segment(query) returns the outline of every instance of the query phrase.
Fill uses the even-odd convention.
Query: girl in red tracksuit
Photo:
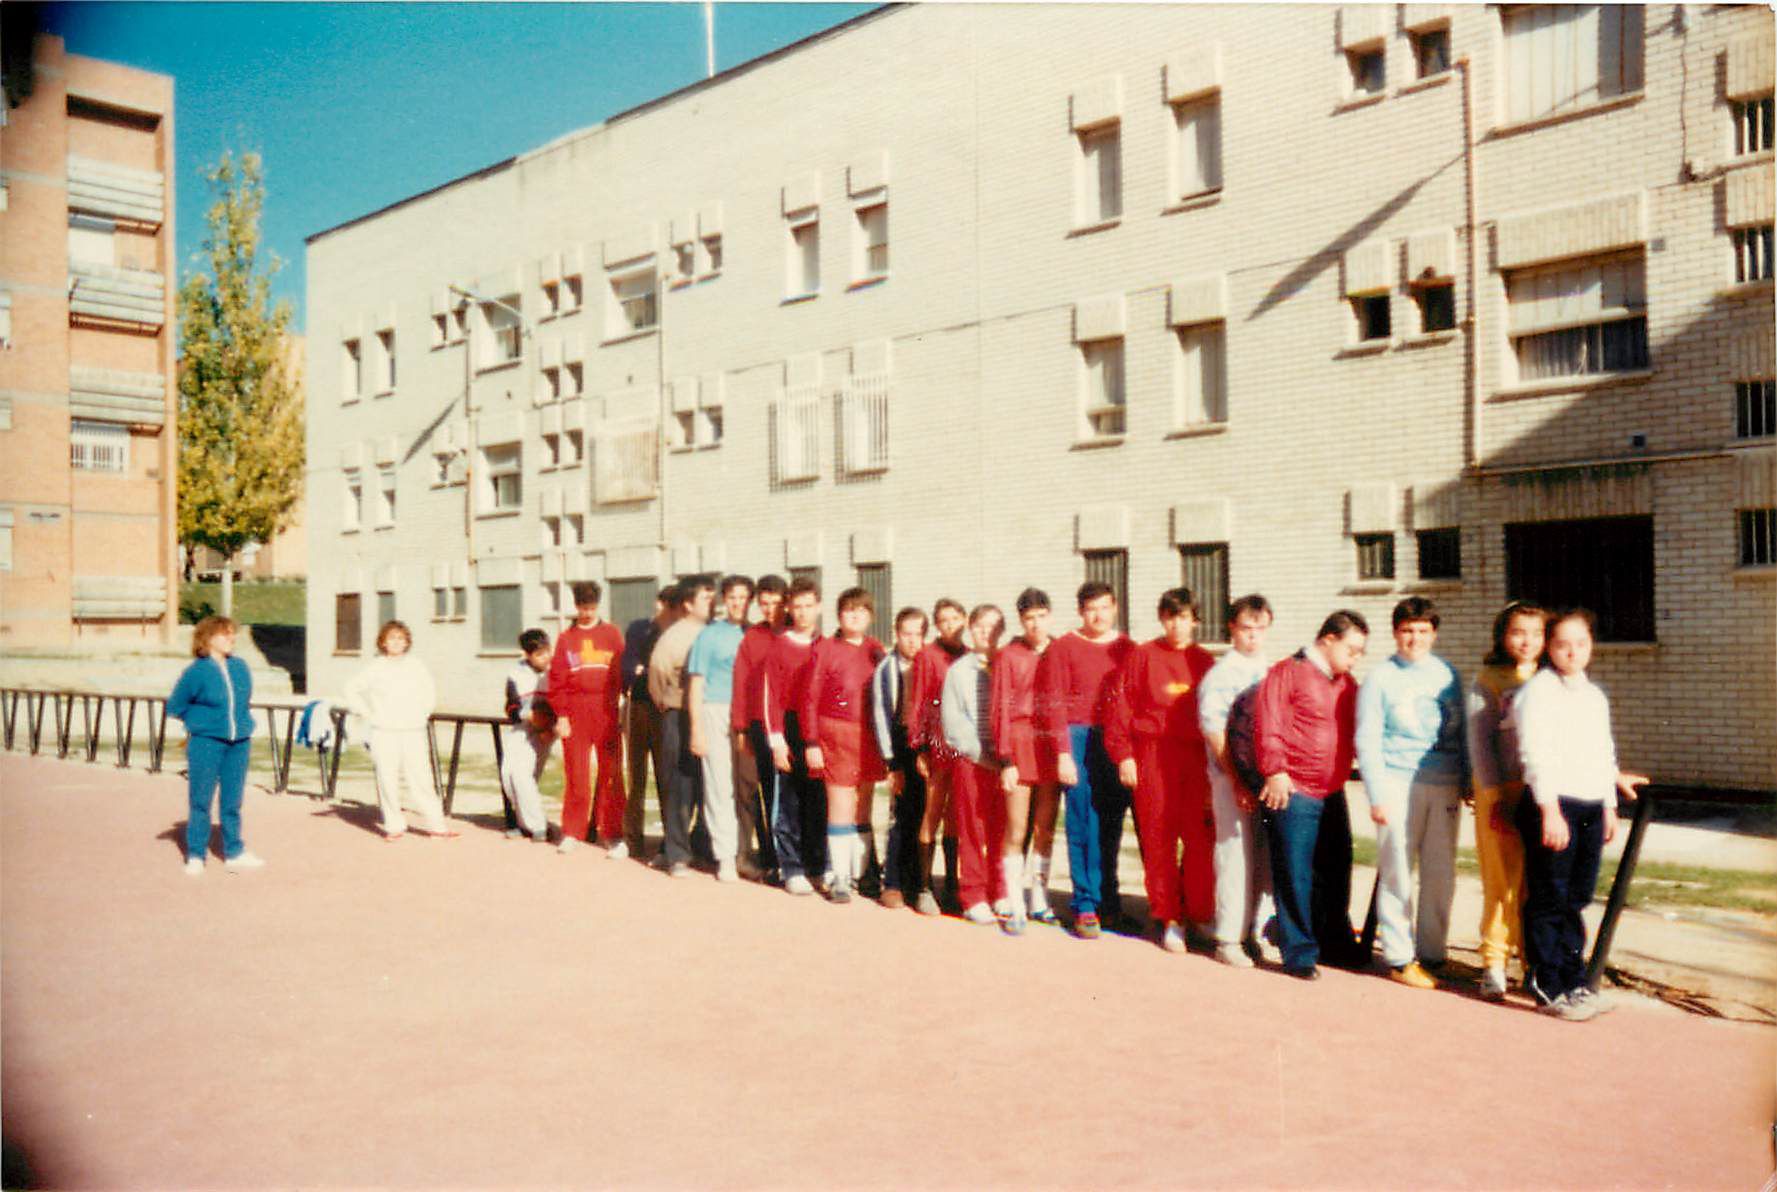
[[[596,811],[596,832],[608,845],[622,839],[625,799],[620,761],[620,723],[617,706],[623,685],[620,667],[625,641],[616,626],[598,617],[602,590],[596,582],[586,581],[572,585],[577,619],[559,638],[547,676],[550,701],[558,714],[557,734],[565,739],[563,758],[565,777],[559,848],[567,852],[587,837],[590,819]],[[591,788],[590,759],[597,750],[597,781],[596,804]]]
[[[1105,732],[1106,750],[1119,767],[1119,780],[1132,789],[1151,919],[1161,925],[1161,945],[1168,951],[1183,952],[1187,946],[1180,918],[1205,931],[1214,916],[1214,830],[1208,799],[1205,746],[1197,720],[1196,686],[1214,665],[1214,656],[1191,640],[1198,620],[1191,590],[1181,587],[1164,592],[1157,607],[1164,634],[1136,648],[1123,665],[1117,698]]]
[[[875,669],[884,656],[883,646],[867,634],[874,614],[873,599],[866,589],[855,587],[842,592],[837,602],[839,635],[815,642],[812,663],[801,706],[801,720],[808,745],[806,757],[809,774],[823,779],[826,791],[828,864],[833,874],[828,893],[833,903],[849,903],[855,881],[861,876],[864,858],[857,824],[868,821],[874,784],[887,776],[873,732],[868,728],[869,690]]]

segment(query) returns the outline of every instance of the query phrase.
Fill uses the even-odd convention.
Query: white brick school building
[[[1388,612],[1404,594],[1431,594],[1445,614],[1440,650],[1472,677],[1497,609],[1511,596],[1588,604],[1603,616],[1594,673],[1612,694],[1623,761],[1668,783],[1777,788],[1777,409],[1773,393],[1772,17],[1765,9],[1718,6],[945,6],[888,8],[308,240],[309,683],[332,692],[369,652],[381,619],[406,619],[452,710],[491,710],[521,627],[560,628],[572,579],[600,579],[615,621],[647,613],[657,584],[688,571],[815,573],[829,598],[856,582],[877,592],[880,616],[945,595],[1007,606],[1027,583],[1049,590],[1065,625],[1080,581],[1105,576],[1125,591],[1129,626],[1148,637],[1159,591],[1188,581],[1207,607],[1256,589],[1277,606],[1274,653],[1305,643],[1328,611],[1350,605],[1372,619],[1372,663],[1389,652]]]

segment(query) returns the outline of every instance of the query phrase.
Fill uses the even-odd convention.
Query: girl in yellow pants
[[[1523,789],[1523,772],[1516,733],[1510,718],[1511,701],[1521,685],[1535,673],[1544,642],[1546,612],[1526,602],[1512,602],[1495,617],[1492,646],[1473,685],[1468,706],[1469,753],[1474,787],[1475,835],[1483,888],[1480,952],[1485,970],[1481,996],[1492,1001],[1503,1000],[1506,992],[1505,963],[1512,952],[1521,950],[1521,908],[1524,884],[1524,863],[1521,839],[1512,818]]]

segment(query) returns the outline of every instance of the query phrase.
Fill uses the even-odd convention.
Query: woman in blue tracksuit
[[[254,724],[250,713],[251,677],[245,662],[232,656],[237,624],[228,617],[214,616],[203,619],[193,630],[193,661],[180,676],[167,702],[167,714],[183,720],[187,731],[189,815],[187,827],[185,872],[192,877],[202,875],[211,832],[210,805],[220,785],[220,818],[223,831],[225,867],[231,872],[262,867],[263,860],[244,849],[241,828],[241,808]]]

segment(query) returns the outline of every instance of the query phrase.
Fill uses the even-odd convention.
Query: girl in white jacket
[[[446,821],[431,769],[427,724],[437,702],[434,681],[422,661],[410,654],[412,635],[404,623],[393,619],[382,626],[375,641],[380,654],[345,686],[344,704],[367,722],[385,840],[392,842],[401,839],[408,827],[402,811],[401,788],[404,783],[411,803],[424,819],[424,831],[435,837],[454,838],[459,835]]]

